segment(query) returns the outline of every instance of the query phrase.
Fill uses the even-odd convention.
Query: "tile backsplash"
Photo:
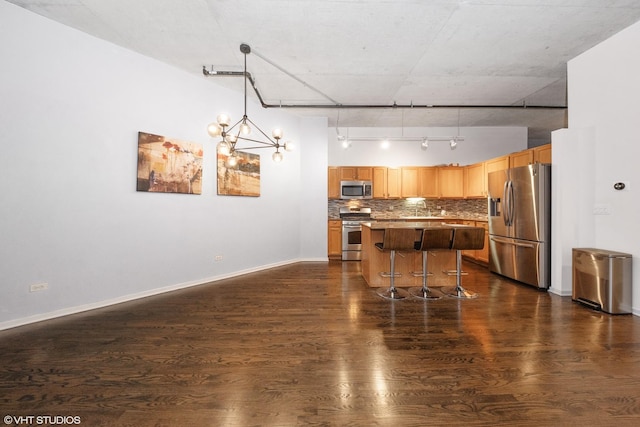
[[[328,200],[328,215],[330,219],[339,219],[339,207],[350,206],[370,207],[372,210],[372,216],[377,219],[396,218],[403,216],[440,216],[442,210],[446,211],[445,215],[449,217],[454,217],[476,219],[483,220],[487,218],[487,199],[426,199],[423,201],[416,202],[405,199],[370,199],[366,200]]]

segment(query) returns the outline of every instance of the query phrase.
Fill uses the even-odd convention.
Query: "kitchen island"
[[[375,243],[383,241],[384,231],[389,228],[412,228],[416,230],[416,241],[420,240],[422,230],[428,228],[445,228],[468,227],[460,224],[449,224],[439,221],[378,221],[362,223],[362,256],[361,261],[362,275],[370,287],[384,287],[389,285],[389,279],[380,276],[378,272],[390,272],[390,262],[389,253],[381,251],[375,247]],[[430,287],[450,286],[455,285],[455,277],[446,273],[450,271],[456,271],[456,255],[454,250],[435,250],[428,252],[428,271],[434,274],[428,277],[428,283]],[[396,287],[410,287],[422,285],[422,278],[415,276],[411,273],[422,270],[422,254],[419,250],[399,253],[395,260],[395,272],[403,274],[395,280]]]

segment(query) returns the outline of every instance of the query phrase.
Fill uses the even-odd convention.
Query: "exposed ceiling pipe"
[[[392,104],[342,104],[338,103],[330,104],[282,104],[284,103],[272,104],[266,103],[257,87],[253,78],[249,72],[247,72],[247,78],[251,85],[260,103],[263,108],[283,108],[292,109],[296,108],[323,109],[381,109],[406,108],[411,109],[415,108],[424,109],[519,109],[568,109],[564,106],[528,105],[523,102],[522,105],[472,105],[412,104],[398,104],[395,102]],[[207,77],[223,76],[244,77],[244,73],[239,71],[222,71],[208,70],[203,65],[203,74]]]

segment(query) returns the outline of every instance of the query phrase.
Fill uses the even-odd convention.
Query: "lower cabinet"
[[[488,223],[483,221],[476,221],[476,225],[485,229],[484,238],[484,245],[483,249],[476,251],[476,260],[483,263],[488,264],[489,260],[489,234]]]
[[[342,259],[342,220],[328,220],[328,259]]]
[[[484,245],[483,249],[475,250],[466,250],[461,253],[466,258],[484,264],[488,264],[489,260],[489,238],[488,223],[485,221],[481,221],[465,220],[461,222],[466,225],[481,227],[485,229],[484,238]]]

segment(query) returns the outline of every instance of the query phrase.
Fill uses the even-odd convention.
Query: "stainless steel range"
[[[355,207],[340,207],[340,217],[342,220],[342,260],[361,260],[362,241],[361,238],[362,222],[371,221],[371,208]]]

